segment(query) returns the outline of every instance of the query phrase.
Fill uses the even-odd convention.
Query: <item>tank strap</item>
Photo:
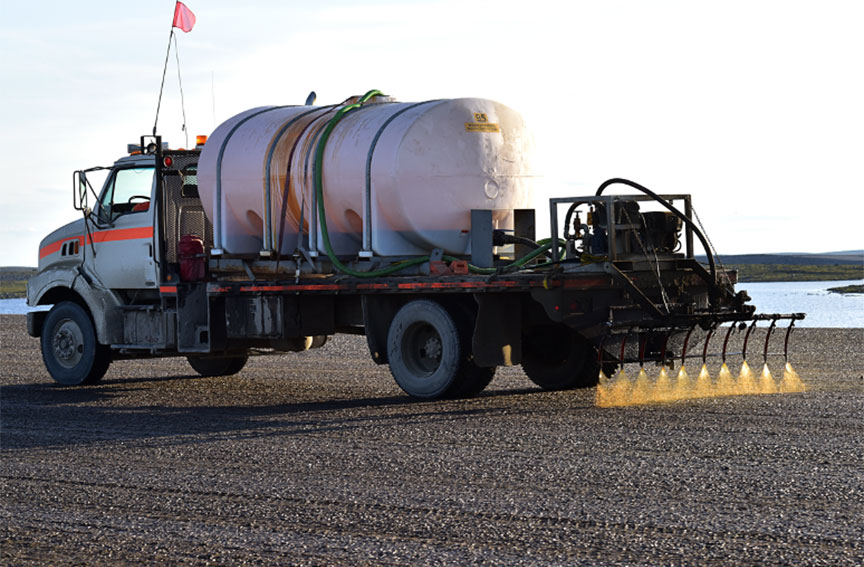
[[[311,194],[312,199],[310,205],[312,212],[310,216],[309,249],[313,251],[318,251],[318,227],[319,217],[317,213],[318,199],[317,191],[315,187],[315,174],[317,154],[320,140],[328,126],[336,117],[320,124],[312,139],[311,144],[308,144],[304,158],[304,170],[302,178],[305,184],[309,182],[310,172],[312,176],[311,183],[312,187]],[[366,97],[371,97],[369,92],[356,103],[352,104],[350,112],[360,112],[365,109],[372,108],[380,104],[393,104],[391,103],[370,103]],[[337,106],[337,113],[343,110],[346,106]],[[380,95],[380,91],[375,91]]]
[[[252,113],[237,122],[231,129],[223,140],[218,153],[216,167],[216,186],[214,223],[214,247],[210,254],[217,255],[223,254],[222,245],[222,162],[227,145],[235,132],[245,123],[251,119],[261,114],[272,111],[289,107],[294,105],[278,106],[268,107]]]
[[[265,217],[262,252],[273,252],[272,218],[271,203],[271,169],[273,156],[278,143],[289,128],[304,117],[317,111],[330,109],[331,107],[316,107],[301,113],[291,118],[287,123],[282,126],[273,139],[268,150],[265,171],[265,201],[264,205]],[[286,177],[286,183],[285,190],[286,196],[288,186]],[[283,202],[283,218],[285,212]]]
[[[379,139],[387,127],[398,117],[404,113],[419,106],[435,102],[439,102],[443,99],[436,99],[412,104],[399,110],[389,117],[381,126],[376,133],[370,145],[366,160],[364,206],[363,231],[362,252],[366,252],[371,256],[372,252],[371,221],[372,214],[371,209],[371,167],[373,155]]]
[[[323,114],[312,119],[304,126],[302,130],[296,137],[288,155],[285,176],[285,184],[282,189],[283,193],[282,207],[280,213],[280,222],[278,236],[278,241],[276,244],[277,266],[280,257],[284,236],[285,223],[288,205],[288,197],[290,188],[291,174],[291,166],[298,147],[303,139],[306,132],[309,128],[328,113],[338,108],[338,105],[331,105],[318,108],[325,111]],[[306,200],[302,185],[299,190],[302,197],[300,204],[300,214],[298,222],[298,244],[297,248],[306,255],[306,249],[303,244],[304,211]]]

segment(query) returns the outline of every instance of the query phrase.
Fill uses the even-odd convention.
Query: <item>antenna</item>
[[[170,33],[168,43],[168,48],[166,53],[165,62],[163,66],[163,70],[162,79],[160,87],[155,119],[153,129],[153,135],[156,136],[158,120],[161,107],[161,101],[164,88],[164,85],[168,62],[170,54],[171,43],[174,36],[173,28],[172,26]]]
[[[213,126],[214,131],[216,127],[216,120],[215,97],[215,72],[211,70],[211,102],[212,106]]]
[[[176,59],[179,86],[181,101],[181,106],[183,122],[181,128],[185,136],[185,147],[189,148],[189,140],[186,122],[184,93],[183,91],[178,48],[176,34],[174,34],[175,59]]]

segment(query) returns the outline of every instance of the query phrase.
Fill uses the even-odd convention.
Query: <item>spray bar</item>
[[[598,379],[596,405],[600,407],[613,407],[703,398],[761,394],[796,393],[806,391],[806,386],[788,361],[788,343],[795,321],[804,317],[794,314],[789,316],[779,315],[762,315],[749,318],[750,325],[744,320],[739,320],[729,327],[724,334],[722,348],[719,354],[708,354],[711,341],[719,329],[719,323],[712,326],[702,326],[705,334],[701,344],[701,352],[688,353],[688,348],[694,348],[693,334],[700,325],[694,322],[689,328],[678,326],[639,328],[635,325],[618,325],[616,329],[619,333],[616,339],[622,342],[613,344],[616,351],[620,348],[620,355],[617,361],[622,367],[613,377],[606,376],[602,364],[604,354],[613,332],[603,336],[598,357],[601,367]],[[762,351],[764,362],[761,373],[754,375],[746,361],[747,347],[759,320],[769,321]],[[676,378],[670,377],[667,370],[673,357],[668,355],[667,344],[672,333],[679,333],[683,338],[680,369]],[[782,352],[769,352],[770,342],[780,320],[789,320],[784,339]],[[769,369],[768,356],[784,356],[785,365],[781,379],[775,381]],[[742,353],[730,353],[728,349],[730,336],[736,329],[743,332],[746,328]],[[730,371],[726,363],[727,354],[741,354],[744,358],[737,379]],[[702,364],[697,377],[692,382],[685,368],[687,358],[701,358]],[[655,378],[649,377],[644,366],[646,360],[658,361],[663,367]],[[709,355],[722,357],[723,364],[714,378],[707,363]],[[638,375],[634,380],[628,376],[624,366],[637,361],[640,366]],[[640,335],[631,340],[633,334]],[[658,334],[665,330],[665,336]],[[638,348],[638,355],[633,352]]]
[[[663,320],[648,319],[628,321],[609,321],[605,323],[608,333],[614,334],[625,333],[629,329],[637,329],[645,331],[686,331],[695,326],[700,326],[705,329],[716,327],[725,323],[754,323],[762,321],[802,320],[806,317],[806,313],[772,314],[750,314],[731,313],[722,315],[714,314],[672,315],[664,316]]]
[[[724,364],[729,355],[738,355],[746,359],[751,336],[759,321],[770,321],[766,334],[762,354],[766,363],[769,356],[782,356],[788,363],[789,338],[796,321],[805,318],[803,314],[767,314],[751,315],[747,319],[735,317],[732,321],[716,322],[710,326],[701,325],[707,333],[702,343],[702,352],[690,354],[692,335],[700,325],[697,316],[687,325],[680,324],[666,325],[644,325],[637,323],[609,323],[607,332],[603,337],[598,350],[598,362],[602,364],[606,346],[613,335],[623,335],[620,344],[618,362],[637,362],[641,365],[647,362],[658,362],[665,363],[669,360],[668,343],[672,333],[685,333],[681,354],[674,358],[680,358],[682,366],[687,359],[701,358],[704,365],[708,358],[720,357]],[[779,352],[769,352],[770,342],[778,321],[789,320],[784,339],[783,350]],[[732,322],[725,333],[720,353],[708,353],[710,342],[722,322]],[[659,356],[646,356],[650,333],[663,333],[662,345]],[[731,335],[736,329],[743,330],[746,324],[746,331],[742,347],[740,352],[730,352],[728,348]],[[635,358],[624,356],[632,334],[639,335],[635,346],[638,353]]]

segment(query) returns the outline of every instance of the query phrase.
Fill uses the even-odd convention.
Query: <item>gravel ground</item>
[[[864,561],[864,337],[863,329],[802,329],[792,335],[793,362],[810,390],[800,394],[704,399],[641,407],[595,409],[592,390],[554,393],[539,392],[516,368],[500,369],[488,391],[472,400],[419,403],[402,396],[386,369],[370,362],[362,337],[339,336],[322,349],[301,354],[254,358],[240,375],[228,378],[196,378],[183,359],[115,362],[101,385],[70,389],[54,386],[42,365],[36,340],[26,336],[23,316],[0,316],[0,417],[2,421],[0,481],[0,561],[4,565],[110,565],[133,564],[216,565],[861,565]]]

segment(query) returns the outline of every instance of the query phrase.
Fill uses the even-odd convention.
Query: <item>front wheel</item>
[[[52,378],[60,384],[72,386],[96,383],[104,376],[111,362],[110,348],[98,343],[93,323],[87,311],[77,303],[67,301],[56,304],[50,311],[44,323],[41,335],[41,348],[44,363]]]
[[[533,328],[523,339],[523,355],[522,368],[531,381],[545,390],[559,390],[597,386],[599,375],[599,367],[596,350],[590,343],[575,331],[563,325],[547,325]]]
[[[189,356],[187,359],[191,367],[200,375],[204,377],[226,376],[236,374],[242,370],[248,360],[248,356],[242,354],[241,356],[211,357]]]

